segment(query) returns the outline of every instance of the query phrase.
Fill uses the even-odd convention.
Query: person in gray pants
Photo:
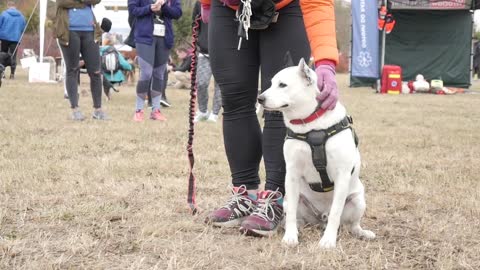
[[[197,65],[197,98],[199,110],[194,118],[194,122],[204,121],[215,122],[217,121],[219,112],[221,108],[221,94],[219,86],[215,81],[214,84],[214,94],[211,114],[208,111],[208,102],[209,98],[208,87],[212,77],[212,73],[208,51],[208,25],[200,20],[198,31],[197,52],[198,50]],[[194,8],[192,16],[195,23],[195,18],[201,14],[201,8],[200,1],[197,1]]]

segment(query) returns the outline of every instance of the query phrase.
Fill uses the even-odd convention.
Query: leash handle
[[[196,81],[197,71],[197,53],[198,31],[200,23],[201,17],[199,14],[194,21],[194,25],[192,29],[192,40],[193,52],[191,66],[191,86],[190,93],[189,116],[189,127],[188,132],[187,153],[190,167],[189,170],[187,201],[187,202],[193,216],[198,213],[198,208],[196,202],[196,179],[193,173],[194,163],[195,162],[193,150],[194,128],[194,118],[196,110],[197,85]]]

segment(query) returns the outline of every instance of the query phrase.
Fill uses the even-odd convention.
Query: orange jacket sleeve
[[[206,5],[210,6],[211,2],[211,0],[200,0],[200,1],[202,5]]]
[[[333,61],[338,64],[338,53],[336,41],[335,19],[334,6],[334,0],[300,0],[305,26],[311,49],[312,55],[315,61],[327,59]]]

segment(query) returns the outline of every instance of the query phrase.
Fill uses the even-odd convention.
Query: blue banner
[[[379,78],[379,41],[378,20],[377,0],[353,0],[351,4],[352,20],[352,60],[351,72],[353,77],[358,77]]]

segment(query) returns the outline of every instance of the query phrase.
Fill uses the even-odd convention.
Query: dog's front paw
[[[363,230],[361,234],[361,237],[367,240],[370,240],[375,239],[376,236],[375,233],[369,230]]]
[[[329,235],[325,234],[321,239],[319,243],[320,247],[326,249],[331,249],[336,247],[336,236],[334,235]]]
[[[298,237],[296,233],[290,233],[286,232],[282,240],[282,243],[289,247],[294,247],[298,245]]]

